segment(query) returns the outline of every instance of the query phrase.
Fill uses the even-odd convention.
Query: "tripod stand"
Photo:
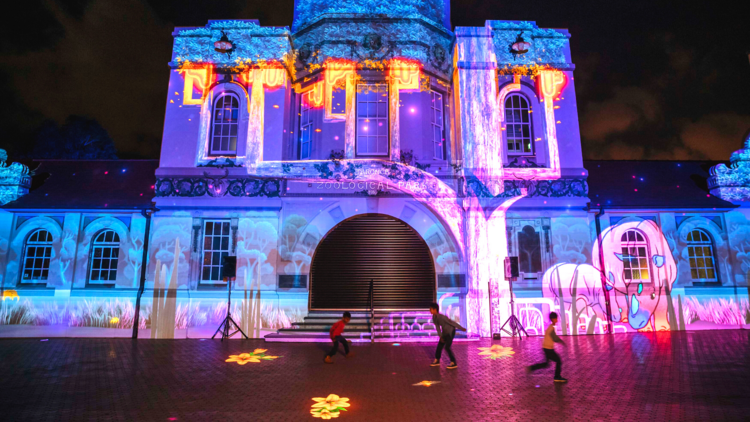
[[[514,299],[512,286],[514,281],[515,277],[509,278],[510,302],[511,315],[501,327],[499,332],[505,332],[512,337],[518,335],[519,339],[522,339],[522,333],[529,337],[528,333],[526,332],[521,323],[515,315],[514,310]],[[509,325],[510,333],[505,329],[506,325]]]
[[[213,340],[220,331],[221,333],[221,341],[222,341],[231,337],[238,332],[248,340],[248,337],[234,320],[231,316],[231,282],[233,277],[227,278],[228,291],[228,295],[227,314],[215,333],[212,337]],[[230,333],[233,330],[232,325],[234,326],[234,331]]]

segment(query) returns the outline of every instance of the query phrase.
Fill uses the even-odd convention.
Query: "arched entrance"
[[[320,241],[312,260],[311,273],[310,310],[363,310],[369,308],[368,292],[370,279],[374,280],[374,308],[379,309],[426,309],[435,299],[435,269],[429,247],[418,233],[406,223],[393,217],[381,214],[364,214],[347,219],[336,226]]]

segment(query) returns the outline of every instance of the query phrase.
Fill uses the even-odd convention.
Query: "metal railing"
[[[371,278],[369,288],[369,301],[370,317],[369,321],[370,331],[371,342],[374,342],[374,303],[373,298],[374,282]]]

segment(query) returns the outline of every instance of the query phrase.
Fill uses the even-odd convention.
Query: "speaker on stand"
[[[492,338],[501,339],[501,333],[504,332],[512,337],[518,335],[519,339],[522,339],[522,333],[529,337],[522,324],[515,315],[515,311],[513,289],[513,283],[519,276],[519,266],[518,257],[506,257],[504,262],[505,272],[505,278],[509,281],[510,297],[510,305],[511,315],[501,327],[499,332],[494,334]],[[509,329],[505,329],[507,325]]]
[[[226,256],[222,258],[221,276],[227,283],[228,291],[227,314],[215,333],[212,337],[213,340],[220,331],[221,333],[221,342],[226,338],[228,339],[238,332],[246,339],[248,339],[248,337],[241,329],[231,316],[231,289],[232,282],[236,277],[236,256]]]

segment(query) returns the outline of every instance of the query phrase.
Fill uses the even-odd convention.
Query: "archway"
[[[363,310],[369,308],[369,283],[372,278],[374,285],[373,302],[375,309],[425,309],[435,300],[436,282],[435,269],[429,247],[418,233],[406,223],[391,216],[380,214],[362,214],[343,221],[328,232],[318,245],[312,260],[311,271],[310,310]]]

